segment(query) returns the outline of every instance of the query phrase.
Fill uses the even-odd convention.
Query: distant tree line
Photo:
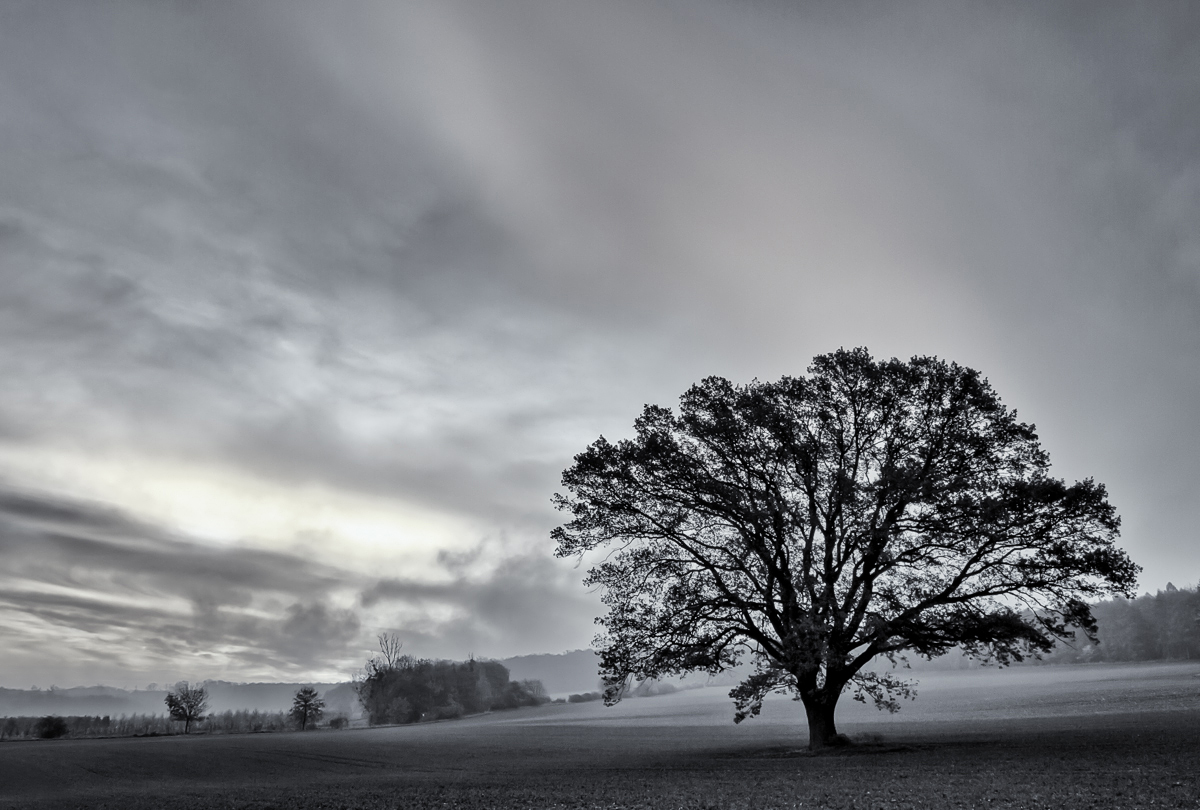
[[[60,737],[81,738],[146,736],[164,736],[180,733],[179,722],[168,715],[150,714],[131,714],[118,716],[24,716],[3,718],[0,722],[0,739],[51,739]],[[191,724],[191,733],[224,734],[291,731],[300,728],[299,720],[290,712],[275,712],[252,710],[231,710],[211,714]],[[343,728],[347,725],[346,718],[338,716],[330,718],[328,725],[332,728]],[[307,721],[311,728],[312,717]]]
[[[1083,633],[1078,633],[1074,642],[1069,645],[1061,643],[1042,659],[1046,663],[1070,663],[1200,659],[1200,588],[1177,588],[1169,582],[1166,588],[1153,595],[1145,594],[1134,599],[1120,597],[1092,604],[1091,611],[1097,625],[1098,644],[1091,644]]]
[[[179,721],[184,724],[184,734],[190,733],[193,727],[204,733],[242,733],[283,731],[293,727],[303,731],[318,724],[325,714],[325,701],[313,686],[304,686],[296,692],[291,710],[287,712],[263,712],[256,710],[226,711],[222,713],[208,713],[208,690],[203,686],[181,681],[164,696],[169,715],[122,715],[115,720],[110,716],[77,716],[7,717],[0,726],[0,739],[54,739],[62,737],[77,737],[158,736],[177,733]],[[329,728],[344,729],[350,722],[345,715],[337,714],[330,719]]]
[[[1029,656],[1011,663],[1019,665],[1053,665],[1116,662],[1183,660],[1200,660],[1200,588],[1179,588],[1168,582],[1167,589],[1131,599],[1120,597],[1093,603],[1089,606],[1095,623],[1097,643],[1092,643],[1081,628],[1074,626],[1075,639],[1058,642],[1051,651],[1042,654],[1040,658]],[[907,661],[913,670],[971,669],[979,665],[958,651],[928,661],[911,656]]]
[[[598,691],[589,692],[569,695],[566,702],[571,703],[581,703],[601,700],[604,692]]]
[[[402,724],[453,718],[495,710],[537,705],[548,702],[549,698],[539,680],[510,681],[508,668],[498,662],[472,659],[464,662],[422,659],[400,654],[400,644],[394,636],[380,637],[381,654],[371,659],[355,685],[359,699],[371,725]]]

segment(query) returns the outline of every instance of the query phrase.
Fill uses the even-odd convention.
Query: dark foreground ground
[[[782,699],[769,704],[762,717],[734,727],[727,699],[715,688],[626,702],[610,710],[594,704],[545,707],[430,725],[319,733],[4,743],[0,747],[0,807],[227,808],[437,808],[449,807],[698,808],[1200,807],[1200,664],[975,672],[962,676],[922,673],[921,696],[895,717],[846,701],[841,729],[862,742],[853,748],[815,757],[802,751],[805,733],[798,705]]]

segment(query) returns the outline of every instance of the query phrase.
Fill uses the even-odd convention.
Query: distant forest
[[[1068,642],[1060,641],[1050,653],[1038,658],[1028,657],[1021,665],[1071,664],[1171,660],[1200,660],[1200,588],[1179,588],[1168,582],[1167,588],[1152,595],[1148,593],[1134,599],[1116,598],[1092,604],[1092,612],[1097,624],[1099,644],[1092,644],[1082,632],[1076,631],[1076,639]],[[979,666],[977,662],[957,654],[951,653],[929,662],[909,656],[910,667],[917,670],[965,669]]]
[[[1043,663],[1070,663],[1200,659],[1200,588],[1179,589],[1169,582],[1166,589],[1158,591],[1155,595],[1145,594],[1135,599],[1116,598],[1091,605],[1098,627],[1099,645],[1091,644],[1081,632],[1071,645],[1060,643],[1052,653],[1043,657]]]
[[[542,684],[537,680],[510,681],[508,669],[497,661],[486,660],[461,662],[421,659],[408,656],[374,658],[368,663],[364,677],[355,683],[359,698],[371,725],[412,723],[431,720],[448,719],[495,710],[537,705],[550,701]]]

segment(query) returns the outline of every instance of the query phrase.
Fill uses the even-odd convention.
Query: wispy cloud
[[[373,633],[391,628],[427,654],[462,655],[476,650],[495,655],[532,637],[563,643],[571,640],[547,613],[547,606],[585,616],[593,609],[580,596],[577,579],[542,556],[515,556],[491,566],[478,545],[472,553],[444,555],[441,579],[404,583],[318,562],[310,556],[239,545],[215,545],[133,518],[110,507],[6,486],[0,490],[0,552],[6,563],[0,579],[0,632],[6,643],[5,679],[37,673],[52,648],[63,654],[56,677],[83,677],[100,660],[106,677],[142,672],[297,678],[311,671],[346,679],[362,664],[373,645]]]
[[[345,666],[360,643],[360,621],[355,611],[328,604],[352,577],[346,572],[297,555],[244,547],[206,545],[101,506],[26,491],[0,490],[0,550],[6,562],[0,583],[0,614],[6,615],[9,641],[22,648],[26,656],[46,655],[48,644],[72,650],[65,667],[73,670],[73,655],[90,650],[107,650],[109,657],[126,663],[131,672],[150,667],[160,670],[169,662],[183,669],[244,661],[263,671],[294,672]],[[10,653],[5,670],[15,670],[31,664]]]

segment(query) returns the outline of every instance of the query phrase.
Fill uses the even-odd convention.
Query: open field
[[[1200,662],[1184,664],[1036,668],[921,674],[920,697],[893,717],[847,700],[840,714],[840,729],[865,743],[852,749],[814,757],[800,750],[807,739],[799,705],[783,698],[768,702],[763,716],[735,727],[724,690],[708,689],[622,703],[612,709],[596,704],[555,705],[434,724],[336,732],[4,743],[0,747],[0,807],[222,808],[643,807],[647,808],[1200,807]]]

